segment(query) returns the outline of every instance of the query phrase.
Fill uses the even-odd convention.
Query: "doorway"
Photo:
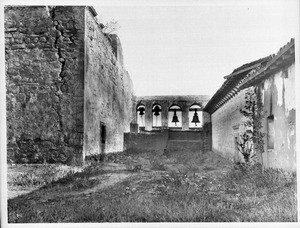
[[[104,156],[105,152],[106,138],[106,127],[104,123],[102,122],[100,122],[100,141],[99,139],[100,143],[100,155],[103,155],[100,157]]]

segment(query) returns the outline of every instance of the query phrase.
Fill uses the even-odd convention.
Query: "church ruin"
[[[296,168],[295,115],[295,90],[294,86],[295,66],[294,41],[290,42],[276,54],[244,65],[225,77],[225,82],[212,98],[204,95],[194,96],[160,96],[138,97],[133,94],[133,84],[128,73],[123,65],[122,47],[119,38],[115,35],[104,34],[102,25],[96,19],[97,13],[92,6],[5,6],[5,51],[7,126],[7,157],[9,162],[26,163],[60,162],[71,164],[80,164],[91,157],[125,150],[162,151],[189,148],[199,151],[215,151],[232,160],[240,161],[241,157],[236,150],[236,141],[240,131],[243,118],[239,111],[244,105],[245,88],[254,86],[263,98],[266,117],[263,124],[266,135],[265,142],[264,165],[292,170]]]
[[[121,45],[117,36],[104,34],[100,25],[95,19],[96,13],[92,7],[78,6],[58,6],[54,7],[40,6],[14,7],[5,7],[5,33],[7,108],[7,157],[15,162],[27,162],[32,163],[49,162],[80,163],[87,157],[95,154],[122,151],[123,147],[123,133],[129,130],[132,116],[133,98],[132,81],[123,66]]]

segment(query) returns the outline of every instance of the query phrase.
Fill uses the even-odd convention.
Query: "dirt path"
[[[13,198],[19,195],[27,194],[33,191],[36,198],[38,196],[47,200],[52,200],[59,197],[81,196],[79,195],[91,196],[109,188],[113,188],[117,185],[123,183],[119,189],[122,194],[130,194],[134,192],[151,195],[156,194],[164,176],[174,173],[179,172],[183,174],[186,173],[192,174],[197,178],[213,178],[227,172],[231,165],[227,160],[212,152],[208,152],[203,154],[189,153],[175,153],[167,156],[163,155],[147,154],[140,154],[123,156],[123,155],[114,157],[111,162],[100,163],[97,167],[101,169],[102,173],[98,175],[89,178],[90,181],[96,181],[97,184],[87,188],[71,190],[66,188],[64,190],[59,187],[40,191],[38,187],[18,186],[13,186],[14,178],[23,173],[39,169],[38,165],[30,170],[30,166],[9,167],[8,171],[8,198]]]

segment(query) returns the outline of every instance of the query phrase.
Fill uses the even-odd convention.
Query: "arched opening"
[[[160,105],[156,104],[152,106],[153,125],[151,126],[156,127],[161,127],[162,125],[162,120],[161,115],[162,109]]]
[[[171,128],[181,128],[182,126],[182,108],[177,105],[171,105],[168,112],[168,126]]]
[[[202,126],[202,113],[201,109],[202,110],[200,106],[196,104],[192,105],[189,109],[189,128],[201,128]]]
[[[145,105],[141,104],[137,106],[136,115],[137,113],[137,122],[140,128],[141,127],[145,127]]]

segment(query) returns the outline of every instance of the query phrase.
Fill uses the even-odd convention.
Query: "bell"
[[[153,110],[155,116],[159,116],[161,111],[162,110],[158,107],[160,106],[155,106]]]
[[[140,107],[136,110],[139,111],[139,115],[142,117],[144,114],[145,108],[144,107]]]
[[[193,118],[191,122],[196,124],[194,125],[197,126],[197,123],[200,123],[196,109],[193,117]]]
[[[176,114],[176,110],[174,110],[174,114],[171,122],[175,123],[175,126],[177,126],[177,122],[179,122],[178,118]]]

